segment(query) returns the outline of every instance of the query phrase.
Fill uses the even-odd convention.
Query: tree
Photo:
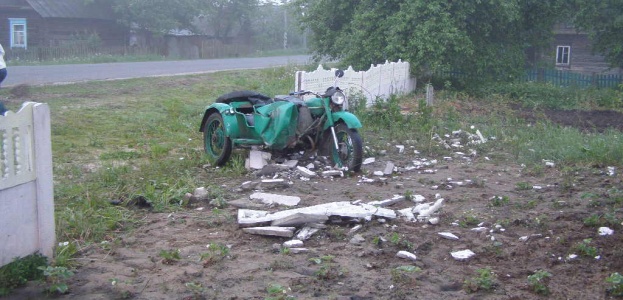
[[[252,12],[259,0],[130,0],[114,0],[114,8],[120,14],[122,22],[128,25],[132,25],[158,34],[164,34],[174,29],[187,29],[197,33],[212,35],[220,39],[225,39],[231,36],[234,31],[244,29],[249,26],[249,20]]]
[[[431,0],[319,0],[295,0],[305,24],[312,31],[311,46],[317,56],[328,56],[361,69],[366,68],[371,64],[400,59],[409,61],[417,74],[424,75],[440,71],[458,71],[472,75],[471,78],[505,80],[521,73],[526,65],[525,51],[530,48],[542,49],[552,34],[550,29],[560,16],[560,10],[565,0],[485,0],[463,1]]]
[[[606,60],[614,67],[623,68],[623,0],[596,0],[592,1],[578,1],[575,3],[576,7],[576,11],[574,24],[580,29],[587,32],[593,43],[593,50],[598,53],[604,55]]]

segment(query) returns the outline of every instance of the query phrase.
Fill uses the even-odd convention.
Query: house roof
[[[89,4],[85,4],[85,0],[26,0],[36,12],[44,18],[68,18],[91,19],[114,20],[115,18],[112,8],[108,1],[95,1]]]

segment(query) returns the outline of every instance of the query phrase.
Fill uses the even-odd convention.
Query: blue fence
[[[536,69],[532,70],[527,70],[524,80],[528,81],[543,82],[551,83],[555,85],[568,87],[569,86],[573,86],[583,88],[593,87],[602,88],[615,88],[623,83],[623,76],[620,74],[583,74],[551,69]]]

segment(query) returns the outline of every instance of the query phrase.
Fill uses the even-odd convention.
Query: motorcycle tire
[[[362,139],[357,130],[348,128],[346,124],[340,123],[335,125],[335,133],[338,140],[338,147],[340,150],[335,149],[333,138],[329,128],[324,136],[324,146],[331,160],[339,167],[347,167],[349,171],[358,172],[361,170],[363,151],[363,144]]]
[[[208,118],[204,126],[203,135],[204,133],[204,149],[206,154],[212,159],[213,159],[216,165],[221,166],[227,162],[231,156],[232,152],[233,144],[230,138],[226,134],[223,119],[220,113],[213,113]]]

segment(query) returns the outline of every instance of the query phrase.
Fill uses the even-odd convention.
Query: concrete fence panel
[[[386,99],[393,94],[402,94],[414,91],[416,87],[416,79],[410,77],[410,67],[408,62],[403,62],[399,60],[398,62],[389,62],[387,61],[383,64],[373,65],[366,71],[355,71],[350,65],[343,76],[339,81],[338,86],[344,90],[347,95],[361,94],[365,97],[368,105],[372,105],[377,98]],[[295,81],[295,91],[307,90],[318,92],[322,92],[328,87],[332,86],[335,80],[334,73],[336,69],[334,68],[327,70],[320,65],[315,71],[311,72],[300,71],[296,72]]]
[[[4,116],[0,116],[0,266],[5,265],[17,257],[24,257],[38,252],[48,257],[52,257],[55,240],[54,206],[53,195],[50,113],[48,105],[39,103],[26,102],[17,113],[8,111]]]

